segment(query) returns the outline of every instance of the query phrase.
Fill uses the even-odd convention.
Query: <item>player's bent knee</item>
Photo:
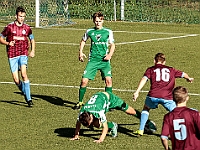
[[[129,106],[127,110],[126,109],[126,113],[131,115],[135,115],[136,113],[135,109]]]
[[[88,84],[88,79],[84,78],[83,78],[81,82],[81,86],[84,87]]]

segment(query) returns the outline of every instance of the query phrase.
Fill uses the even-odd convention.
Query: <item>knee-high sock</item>
[[[83,98],[85,94],[86,90],[86,87],[80,87],[79,92],[79,102],[83,102]]]
[[[114,126],[113,122],[107,122],[109,130],[110,128],[111,130]]]
[[[136,113],[134,116],[139,119],[141,119],[141,112],[137,110],[136,111],[135,109]]]
[[[139,119],[141,119],[141,112],[137,110],[136,111],[135,109],[136,113],[134,116]],[[147,124],[152,120],[150,120],[148,119],[146,123]]]
[[[24,87],[24,81],[23,83],[20,79],[19,84],[17,84],[18,87],[20,91],[24,94],[25,94]]]
[[[111,92],[112,94],[112,87],[105,87],[105,91],[107,92]]]
[[[26,81],[24,81],[24,88],[25,94],[27,101],[31,100],[30,86],[30,81],[28,80]]]
[[[141,114],[140,125],[139,130],[144,130],[146,122],[147,122],[149,116],[149,112],[145,110],[143,110]]]

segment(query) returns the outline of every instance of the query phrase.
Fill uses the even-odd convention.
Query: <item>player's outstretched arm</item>
[[[99,139],[94,141],[94,142],[99,143],[103,142],[105,138],[107,133],[108,133],[108,128],[107,121],[106,121],[102,124],[103,126],[102,133]]]
[[[190,76],[186,73],[184,73],[184,77],[188,82],[192,83],[194,79],[195,78],[188,77]]]
[[[139,93],[143,87],[146,83],[147,79],[148,78],[144,77],[140,80],[140,82],[137,89],[133,95],[133,101],[136,101],[137,97],[138,99]]]
[[[79,140],[80,138],[79,137],[79,133],[81,125],[82,124],[78,121],[77,120],[76,126],[75,133],[74,137],[69,140]]]

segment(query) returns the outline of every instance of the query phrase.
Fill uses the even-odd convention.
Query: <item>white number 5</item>
[[[187,132],[185,124],[182,123],[185,123],[185,119],[176,119],[174,120],[173,121],[174,130],[175,134],[175,138],[179,140],[185,140],[187,137]]]

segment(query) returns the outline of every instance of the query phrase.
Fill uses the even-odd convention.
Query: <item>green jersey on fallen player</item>
[[[84,112],[85,111],[90,113],[93,114],[95,118],[99,118],[102,123],[106,121],[107,121],[105,113],[106,114],[111,109],[115,109],[117,108],[122,110],[125,111],[128,109],[128,105],[120,98],[114,94],[110,92],[99,92],[95,94],[84,104],[85,105],[81,108],[80,113],[80,114]]]

